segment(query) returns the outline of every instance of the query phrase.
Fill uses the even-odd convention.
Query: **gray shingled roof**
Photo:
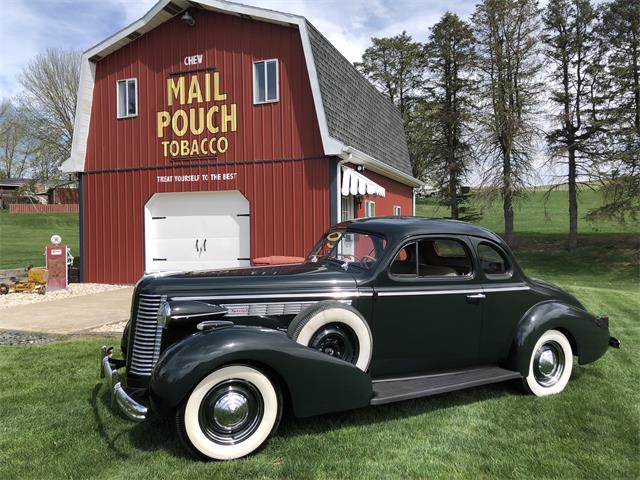
[[[381,93],[312,25],[307,22],[310,41],[330,136],[373,157],[411,176],[412,172],[401,116],[393,103]]]

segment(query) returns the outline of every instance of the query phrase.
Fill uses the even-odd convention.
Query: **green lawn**
[[[45,263],[44,254],[45,246],[50,243],[50,237],[54,234],[61,235],[63,242],[70,247],[74,256],[79,255],[79,217],[76,213],[30,214],[11,214],[4,210],[0,210],[0,269],[25,267],[31,264],[42,267]]]
[[[293,479],[446,478],[543,478],[628,479],[640,477],[640,350],[640,290],[637,236],[628,228],[586,233],[580,237],[579,250],[569,255],[564,249],[563,226],[542,224],[533,216],[530,225],[524,222],[516,253],[526,271],[570,289],[592,312],[609,313],[612,333],[622,339],[622,350],[611,350],[595,364],[575,367],[571,382],[563,394],[543,399],[522,395],[509,384],[495,385],[390,405],[299,420],[286,415],[277,435],[262,452],[247,459],[223,463],[194,462],[183,453],[171,420],[155,419],[136,425],[112,413],[105,388],[98,385],[96,352],[101,344],[115,339],[74,338],[42,346],[0,347],[0,478],[177,478],[289,478]],[[331,379],[317,379],[327,384],[327,395],[340,394],[331,390]],[[522,206],[532,212],[540,212],[534,207]]]

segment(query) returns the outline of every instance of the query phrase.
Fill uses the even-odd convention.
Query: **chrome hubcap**
[[[219,444],[233,445],[242,442],[254,433],[260,424],[264,413],[264,405],[262,396],[256,387],[249,382],[239,379],[230,379],[217,385],[209,391],[202,401],[199,411],[199,422],[203,432],[209,439]]]
[[[564,353],[560,345],[553,341],[542,344],[535,355],[533,368],[536,381],[541,385],[545,387],[550,387],[557,383],[561,377],[564,370],[565,360]]]
[[[222,395],[214,404],[213,415],[215,422],[222,428],[226,430],[232,430],[240,426],[247,420],[249,413],[248,399],[242,393],[233,391],[227,393]]]

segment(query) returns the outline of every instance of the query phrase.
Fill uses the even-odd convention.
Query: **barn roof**
[[[198,2],[186,0],[160,0],[141,18],[85,52],[82,61],[73,142],[71,156],[63,165],[63,170],[69,172],[82,172],[84,168],[95,77],[95,66],[98,61],[189,8],[201,8],[299,29],[325,155],[338,156],[354,164],[362,164],[371,170],[411,186],[417,186],[423,183],[413,177],[400,114],[390,100],[382,94],[356,70],[354,66],[316,29],[304,17],[220,0],[202,0]]]

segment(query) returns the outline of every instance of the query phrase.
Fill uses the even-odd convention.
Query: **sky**
[[[3,13],[0,17],[0,98],[15,96],[20,90],[19,77],[22,68],[38,53],[50,47],[71,48],[85,50],[139,18],[156,2],[152,0],[3,0]],[[430,28],[447,9],[465,18],[473,11],[476,0],[253,0],[242,0],[243,3],[305,16],[351,61],[359,61],[364,50],[370,45],[371,37],[393,36],[405,30],[417,40],[425,42]]]

